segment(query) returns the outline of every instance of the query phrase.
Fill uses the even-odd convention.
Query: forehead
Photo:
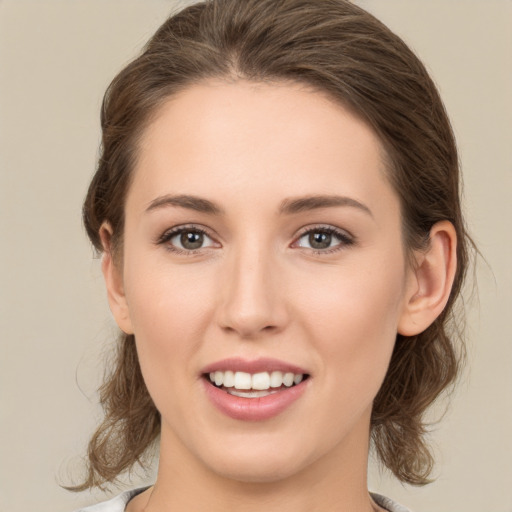
[[[325,194],[339,192],[359,200],[379,201],[385,196],[392,199],[394,195],[385,176],[384,153],[379,139],[368,125],[342,105],[333,101],[325,95],[300,85],[287,83],[217,82],[213,81],[191,86],[170,98],[161,106],[141,138],[134,178],[128,199],[143,203],[165,193],[191,193],[207,197],[221,192],[224,200],[243,198],[246,205],[281,200],[283,195],[292,196],[310,193]]]

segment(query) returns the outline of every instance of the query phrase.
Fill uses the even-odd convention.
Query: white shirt
[[[147,489],[148,487],[141,488],[125,491],[112,499],[101,503],[77,510],[76,512],[124,512],[127,504],[130,500]],[[371,493],[372,497],[377,504],[385,509],[389,512],[413,512],[388,498],[378,494]]]

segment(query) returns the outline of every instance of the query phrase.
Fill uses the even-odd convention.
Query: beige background
[[[133,57],[175,4],[169,0],[0,0],[0,398],[0,512],[64,512],[99,499],[99,495],[74,495],[59,488],[75,466],[98,415],[94,391],[99,379],[101,354],[115,333],[105,300],[98,261],[94,260],[81,226],[80,206],[95,165],[99,135],[99,108],[103,91],[117,70]],[[469,225],[488,263],[478,267],[480,304],[469,304],[468,338],[471,368],[454,398],[452,407],[432,437],[439,453],[436,483],[421,489],[405,488],[371,469],[371,488],[405,503],[417,512],[512,512],[512,337],[509,330],[512,313],[512,200],[512,2],[508,0],[358,0],[404,38],[426,62],[443,95],[458,138],[465,177],[465,199]]]

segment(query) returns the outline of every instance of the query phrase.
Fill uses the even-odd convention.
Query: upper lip
[[[260,358],[253,360],[248,360],[238,357],[234,357],[217,361],[206,366],[202,369],[201,374],[208,374],[217,371],[238,371],[253,374],[263,372],[267,372],[280,371],[284,373],[307,374],[308,372],[304,369],[296,365],[280,360],[272,358]]]

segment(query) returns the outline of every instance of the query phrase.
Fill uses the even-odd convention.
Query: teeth
[[[263,372],[255,374],[252,377],[252,389],[257,390],[266,390],[270,388],[270,377],[268,373],[269,372]]]
[[[231,371],[225,371],[224,374],[223,385],[226,387],[234,387],[235,383],[235,373]]]
[[[271,394],[277,393],[279,391],[273,390],[269,390],[271,391],[266,390],[248,391],[239,391],[235,389],[230,389],[226,391],[232,395],[247,398],[255,398],[267,396]]]
[[[216,371],[209,374],[209,378],[211,382],[220,387],[233,388],[237,390],[254,390],[256,393],[238,393],[233,390],[228,391],[234,395],[248,397],[265,396],[270,393],[258,393],[263,392],[272,388],[279,388],[283,386],[290,387],[299,384],[304,378],[304,374],[295,374],[291,372],[284,373],[279,371],[267,372],[263,372],[252,374],[244,372],[222,371]]]
[[[281,387],[283,383],[283,373],[279,371],[274,371],[270,376],[270,386],[274,388],[279,387]]]
[[[292,373],[285,373],[283,377],[283,384],[288,387],[292,386],[293,384],[294,378],[294,374]]]
[[[236,389],[243,390],[247,390],[251,389],[252,385],[252,381],[251,376],[249,373],[241,372],[236,372],[234,376],[234,386]]]

